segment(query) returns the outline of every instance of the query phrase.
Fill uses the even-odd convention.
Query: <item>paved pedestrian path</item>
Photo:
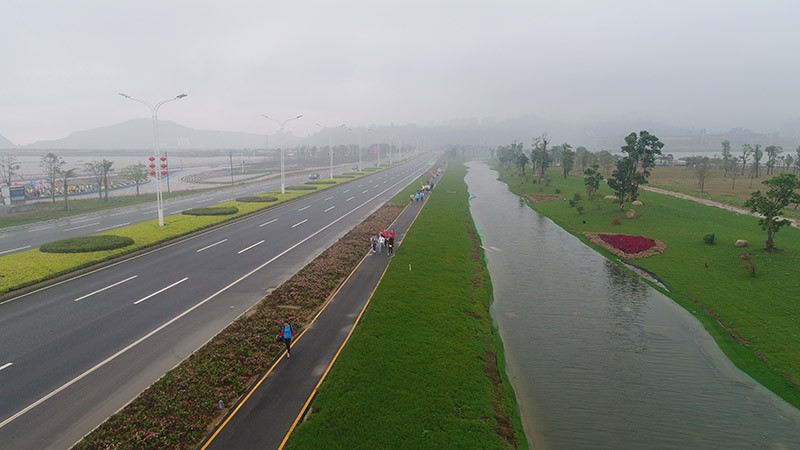
[[[201,448],[206,449],[275,449],[280,448],[290,432],[305,412],[324,377],[355,326],[392,258],[384,254],[372,254],[370,250],[316,318],[295,340],[292,346],[292,357],[287,359],[284,353],[231,410],[229,414]],[[411,202],[401,213],[392,226],[396,232],[396,246],[399,250],[403,238],[425,203]]]

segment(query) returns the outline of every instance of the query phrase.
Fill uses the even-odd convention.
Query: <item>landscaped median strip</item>
[[[86,253],[56,254],[43,254],[37,249],[3,256],[4,253],[13,253],[31,246],[20,247],[0,253],[0,296],[22,288],[132,253],[235,219],[264,210],[289,201],[318,192],[317,186],[309,186],[315,190],[289,190],[286,194],[268,193],[268,195],[277,199],[275,203],[235,202],[238,213],[226,216],[190,216],[178,214],[168,216],[164,227],[159,227],[156,220],[132,225],[122,224],[101,230],[115,229],[114,234],[132,238],[135,243],[127,247],[111,250]],[[91,227],[97,222],[70,228],[68,230]],[[337,184],[325,184],[318,187],[325,190]],[[95,219],[89,218],[70,222],[79,223]],[[230,201],[219,204],[230,206]],[[153,214],[154,210],[145,214]]]

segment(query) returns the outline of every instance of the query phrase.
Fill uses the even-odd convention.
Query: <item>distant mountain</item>
[[[153,144],[153,121],[149,119],[136,119],[105,127],[74,132],[62,139],[35,142],[26,146],[27,148],[48,149],[75,149],[98,150],[151,148]],[[202,130],[197,130],[169,121],[159,121],[159,139],[161,148],[172,149],[223,149],[264,148],[266,141],[265,135],[241,132]],[[276,135],[269,138],[271,148],[283,145],[295,145],[299,139],[289,135]]]
[[[0,135],[0,149],[11,149],[16,147],[11,141],[4,137],[4,136]]]

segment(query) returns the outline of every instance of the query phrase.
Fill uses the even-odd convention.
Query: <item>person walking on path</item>
[[[372,252],[373,254],[377,252],[377,248],[378,242],[377,238],[374,236],[371,237],[371,242]]]
[[[291,358],[291,343],[293,338],[295,334],[295,330],[292,325],[290,325],[288,321],[285,321],[280,330],[278,337],[282,337],[284,343],[286,348],[287,354],[287,358]]]
[[[378,239],[378,253],[380,253],[382,254],[384,249],[385,243],[386,241],[383,235],[380,235]]]
[[[387,241],[387,253],[388,257],[393,255],[394,243],[395,239],[391,234]]]

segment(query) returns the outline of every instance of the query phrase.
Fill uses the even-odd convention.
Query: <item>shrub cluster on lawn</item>
[[[213,216],[232,215],[238,213],[238,208],[234,206],[230,207],[211,207],[188,209],[181,212],[185,215],[202,216]]]
[[[274,202],[278,200],[276,197],[270,196],[250,196],[246,197],[236,198],[236,202],[251,203],[261,203]]]
[[[46,253],[80,253],[100,251],[111,250],[128,246],[134,244],[134,240],[128,237],[112,235],[100,235],[96,236],[76,237],[53,242],[42,245],[39,250]]]
[[[155,383],[127,406],[87,436],[77,445],[76,449],[117,448],[158,449],[166,448],[193,449],[203,439],[222,414],[217,405],[221,399],[226,406],[232,405],[261,374],[268,368],[283,349],[282,343],[275,343],[274,336],[283,320],[291,320],[298,330],[304,327],[322,304],[346,277],[365,254],[365,244],[377,229],[386,229],[402,210],[400,206],[386,204],[256,305],[247,313],[228,326],[208,343]]]

